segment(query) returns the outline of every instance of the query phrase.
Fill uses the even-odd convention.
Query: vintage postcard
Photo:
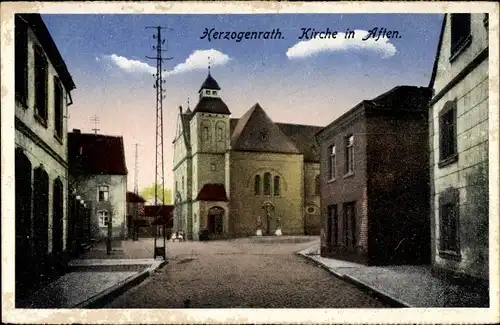
[[[499,91],[498,76],[499,4],[492,2],[195,2],[5,2],[1,4],[2,66],[1,154],[2,160],[2,322],[11,323],[478,323],[499,323],[498,199],[499,195]]]

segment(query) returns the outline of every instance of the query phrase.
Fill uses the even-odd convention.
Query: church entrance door
[[[208,223],[207,227],[210,233],[215,235],[222,234],[223,232],[223,223],[224,209],[221,207],[217,206],[209,209],[208,213],[208,217],[207,219]]]
[[[265,202],[262,206],[263,209],[265,214],[264,223],[263,225],[265,229],[264,229],[266,234],[268,235],[272,235],[274,231],[275,229],[276,231],[276,224],[274,216],[275,212],[275,206],[270,202]]]

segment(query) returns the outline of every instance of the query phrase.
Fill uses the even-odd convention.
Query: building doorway
[[[265,216],[264,221],[265,232],[268,236],[272,234],[272,230],[276,230],[277,227],[275,217],[275,207],[273,203],[268,201],[263,204],[262,207]]]
[[[63,250],[63,218],[64,214],[63,207],[63,182],[58,178],[54,181],[53,192],[53,226],[52,228],[53,246],[52,252],[53,250],[54,255],[58,257]]]
[[[33,204],[34,226],[34,243],[35,247],[34,252],[34,258],[36,277],[41,279],[43,278],[46,265],[48,249],[48,229],[49,227],[48,222],[49,200],[48,196],[49,190],[49,178],[47,173],[41,165],[34,170],[34,191]]]
[[[216,206],[217,207],[213,207],[208,210],[208,224],[207,226],[209,233],[213,234],[218,235],[223,233],[223,224],[224,210],[222,207]]]
[[[31,213],[32,193],[32,186],[31,182],[32,174],[32,166],[30,161],[21,149],[17,149],[15,155],[15,232],[16,238],[15,249],[15,277],[16,299],[16,305],[18,305],[20,300],[25,296],[30,286],[32,266],[33,261],[32,256],[32,248],[30,242],[32,227]]]

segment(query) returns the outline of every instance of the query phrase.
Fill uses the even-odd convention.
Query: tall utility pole
[[[90,118],[90,120],[93,124],[94,122],[94,128],[92,129],[95,133],[97,136],[97,131],[101,130],[97,128],[97,124],[99,123],[99,117],[96,115],[95,115]]]
[[[134,179],[134,193],[138,195],[139,191],[138,190],[138,170],[139,172],[138,165],[138,145],[136,142],[135,147],[135,162]]]
[[[167,27],[155,26],[149,26],[145,29],[156,29],[156,33],[152,37],[157,40],[156,45],[151,48],[156,51],[156,56],[152,57],[146,56],[146,58],[156,60],[157,73],[152,75],[155,77],[154,89],[156,90],[156,136],[155,143],[156,147],[155,166],[155,206],[158,206],[159,197],[161,197],[162,206],[164,202],[164,170],[163,147],[163,99],[165,98],[163,86],[165,82],[162,76],[163,69],[162,65],[164,60],[169,60],[173,58],[163,58],[161,54],[167,50],[162,50],[162,46],[165,42],[161,35],[161,31],[164,30],[171,29]],[[163,239],[164,247],[156,247],[156,240],[157,236],[155,236],[155,248],[154,257],[163,255],[166,260],[165,234],[165,225],[163,225]],[[158,209],[158,217],[161,217],[160,209]]]
[[[137,223],[139,219],[139,202],[138,202],[134,204],[134,213],[132,223],[132,240],[137,242],[138,238],[138,227]],[[135,147],[135,153],[134,184],[134,192],[137,196],[139,194],[138,189],[138,145],[136,142]]]

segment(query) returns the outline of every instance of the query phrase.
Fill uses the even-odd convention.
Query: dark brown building
[[[428,146],[428,123],[427,106],[431,93],[428,88],[409,86],[398,86],[374,99],[363,101],[316,134],[321,149],[320,179],[321,205],[323,220],[323,230],[321,256],[362,262],[370,265],[413,264],[425,263],[429,261],[430,250]]]

